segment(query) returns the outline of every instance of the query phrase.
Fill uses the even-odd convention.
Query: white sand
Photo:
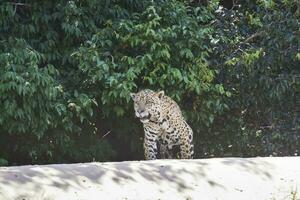
[[[124,162],[67,164],[9,167],[0,167],[0,200],[91,200],[122,199],[134,200],[151,199],[171,200],[178,199],[224,200],[293,200],[300,199],[300,157],[279,157],[275,158],[226,158],[191,160],[167,160]]]

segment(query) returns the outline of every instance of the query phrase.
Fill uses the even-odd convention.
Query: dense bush
[[[99,1],[93,0],[75,1],[36,1],[8,2],[0,4],[0,146],[0,165],[11,164],[97,161],[137,159],[143,159],[142,146],[143,133],[140,123],[134,117],[132,103],[129,97],[130,92],[145,88],[163,90],[180,104],[194,131],[197,157],[226,156],[241,156],[294,155],[300,150],[299,121],[300,83],[299,79],[300,53],[300,35],[299,28],[300,6],[297,1],[246,1],[236,2],[228,7],[223,1],[188,2],[182,1],[137,1],[133,0],[121,1]]]
[[[247,7],[243,6],[236,10],[219,10],[218,15],[216,36],[218,41],[217,47],[213,52],[218,59],[213,61],[212,65],[218,72],[216,80],[222,83],[226,90],[232,94],[232,98],[229,101],[230,110],[227,114],[235,123],[238,127],[233,133],[232,124],[228,123],[223,128],[228,129],[227,133],[231,133],[229,138],[233,139],[229,151],[230,153],[235,152],[243,156],[268,155],[297,155],[299,150],[299,87],[300,79],[299,74],[300,70],[299,53],[300,42],[299,31],[299,17],[295,10],[300,8],[296,1],[258,1],[255,5],[251,0]],[[223,23],[225,19],[227,23]]]

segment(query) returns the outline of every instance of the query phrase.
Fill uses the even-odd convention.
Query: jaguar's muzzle
[[[149,112],[147,115],[141,116],[139,117],[140,121],[144,123],[150,121],[151,116]]]

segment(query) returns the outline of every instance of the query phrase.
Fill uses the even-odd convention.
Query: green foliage
[[[0,4],[0,146],[0,165],[34,163],[75,162],[136,159],[143,159],[141,124],[134,117],[132,104],[129,93],[141,89],[163,90],[179,103],[195,134],[196,156],[201,157],[231,155],[245,156],[266,155],[295,155],[299,150],[299,100],[300,88],[299,73],[300,59],[299,14],[300,6],[297,1],[237,1],[235,6],[230,10],[220,7],[218,1],[211,1],[205,5],[172,0],[142,1],[131,0],[121,1],[71,0],[40,1],[34,0],[21,3],[8,2]]]
[[[0,166],[4,166],[8,165],[8,161],[4,159],[0,158]]]
[[[24,133],[28,130],[34,130],[34,131],[38,137],[42,137],[44,131],[51,127],[50,122],[54,120],[55,115],[52,116],[48,113],[52,111],[52,105],[55,104],[59,91],[52,76],[55,76],[55,70],[53,66],[47,65],[42,68],[38,68],[38,64],[42,58],[40,54],[34,50],[22,39],[8,39],[8,41],[3,48],[3,52],[0,57],[0,63],[1,67],[0,72],[0,93],[1,91],[0,101],[1,113],[0,124],[3,129],[15,134]]]
[[[155,89],[164,88],[168,94],[179,100],[182,95],[191,93],[198,94],[202,93],[210,89],[213,78],[213,71],[208,69],[206,60],[209,49],[203,44],[207,40],[211,31],[209,27],[203,27],[200,31],[198,28],[198,19],[187,14],[187,10],[183,4],[165,2],[161,2],[159,6],[154,3],[147,8],[144,12],[135,14],[132,19],[119,20],[114,23],[107,22],[104,28],[98,32],[77,51],[73,55],[78,64],[79,69],[82,73],[82,82],[81,86],[86,92],[88,88],[102,88],[98,92],[92,91],[95,96],[100,99],[100,102],[103,106],[103,114],[110,115],[113,110],[118,116],[122,116],[130,103],[129,93],[139,88],[153,88]],[[168,16],[170,10],[173,10],[172,16]],[[172,87],[177,84],[177,88]]]
[[[238,10],[220,10],[217,17],[221,21],[216,21],[215,26],[217,29],[216,40],[219,41],[214,56],[220,58],[214,62],[214,67],[218,72],[216,79],[223,83],[226,90],[232,94],[228,104],[230,109],[227,115],[232,119],[237,126],[235,132],[231,131],[233,127],[231,123],[227,123],[223,128],[224,132],[231,133],[227,137],[236,139],[230,142],[228,151],[235,151],[244,156],[269,155],[297,155],[299,151],[299,117],[297,105],[299,106],[299,71],[300,62],[296,59],[300,44],[299,35],[299,20],[295,15],[295,2],[278,3],[275,1],[260,1],[260,4],[252,7],[241,6]],[[225,120],[229,120],[227,116]]]

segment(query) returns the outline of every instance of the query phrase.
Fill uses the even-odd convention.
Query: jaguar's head
[[[146,123],[150,121],[157,122],[161,114],[161,100],[164,95],[164,91],[156,92],[152,91],[147,89],[148,90],[143,90],[137,93],[132,93],[130,94],[134,102],[135,115],[139,118],[142,123]]]

